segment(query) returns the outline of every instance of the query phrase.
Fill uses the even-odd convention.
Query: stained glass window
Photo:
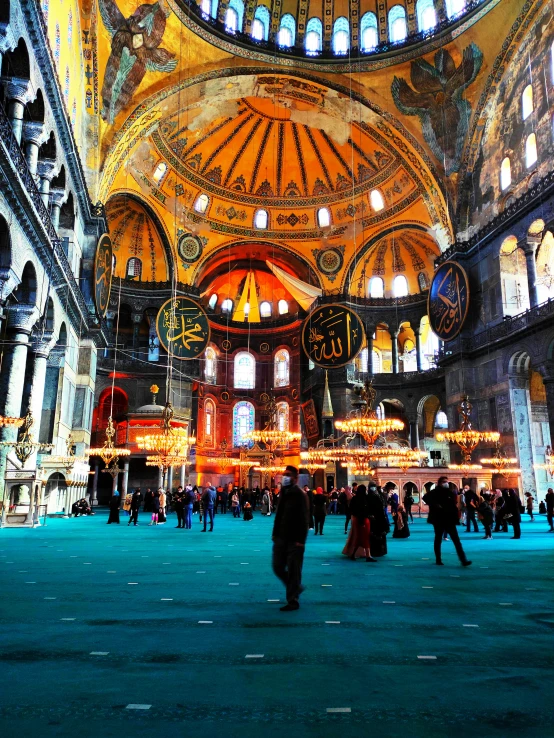
[[[207,347],[205,353],[205,377],[207,382],[215,382],[216,378],[216,353],[213,347]]]
[[[215,423],[216,411],[214,402],[210,399],[206,399],[204,406],[204,440],[205,446],[212,448],[215,446]]]
[[[244,438],[245,434],[253,430],[255,425],[255,410],[252,403],[245,401],[240,401],[234,406],[233,413],[233,446],[235,447],[243,445],[248,442]],[[254,444],[251,441],[247,443],[250,447]]]
[[[277,404],[277,424],[278,430],[283,431],[289,431],[289,406],[287,402],[281,402]]]
[[[282,349],[275,354],[274,365],[274,387],[283,387],[289,385],[289,370],[290,362],[289,353],[286,349]]]

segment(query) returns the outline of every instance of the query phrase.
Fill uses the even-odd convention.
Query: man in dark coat
[[[140,489],[137,488],[133,493],[131,500],[130,511],[130,517],[128,523],[128,527],[132,522],[136,526],[138,522],[138,515],[140,508],[142,500]]]
[[[184,507],[183,490],[182,486],[179,486],[175,494],[173,501],[173,506],[177,516],[178,526],[177,524],[176,528],[185,528],[184,517]]]
[[[144,498],[144,504],[143,508],[144,512],[152,512],[153,506],[153,501],[154,495],[153,491],[149,488],[147,488]]]
[[[463,566],[469,566],[472,562],[468,560],[461,544],[456,526],[458,519],[457,499],[455,492],[451,489],[447,476],[442,476],[435,487],[424,495],[423,499],[429,507],[429,522],[433,525],[435,534],[434,549],[437,565],[443,565],[441,557],[441,543],[445,532],[449,535],[455,547],[459,558]]]
[[[309,520],[309,503],[306,495],[297,484],[298,470],[293,466],[288,465],[284,474],[274,523],[272,539],[273,543],[273,570],[276,575],[286,586],[287,605],[279,608],[283,611],[299,610],[299,597],[303,589],[301,582],[302,569],[305,545],[308,532]]]
[[[554,490],[549,487],[545,497],[547,519],[549,526],[549,532],[554,531]]]
[[[474,532],[479,532],[479,529],[476,518],[477,510],[479,503],[477,494],[466,484],[463,488],[463,492],[465,500],[466,510],[466,532],[471,532],[471,525],[473,525]]]

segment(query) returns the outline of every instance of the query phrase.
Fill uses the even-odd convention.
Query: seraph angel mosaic
[[[141,4],[129,18],[124,17],[114,0],[99,0],[99,7],[103,22],[111,37],[111,52],[106,67],[102,92],[103,106],[101,112],[102,118],[112,124],[119,112],[127,106],[147,71],[168,73],[174,70],[177,64],[174,54],[160,47],[166,27],[166,21],[170,11],[163,0],[153,4]]]
[[[472,43],[464,49],[461,63],[457,66],[449,52],[444,49],[439,50],[434,56],[434,66],[424,59],[419,59],[411,63],[411,88],[405,79],[394,77],[391,90],[396,107],[405,115],[416,115],[420,118],[423,134],[434,155],[444,164],[445,173],[449,175],[459,170],[464,139],[467,132],[471,111],[470,103],[463,98],[463,92],[475,79],[481,68],[483,56],[476,44]]]

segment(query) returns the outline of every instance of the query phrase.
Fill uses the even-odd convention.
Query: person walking
[[[165,524],[166,520],[166,510],[167,496],[163,488],[160,487],[158,491],[159,495],[159,502],[158,519],[157,524]]]
[[[547,521],[549,525],[549,533],[554,531],[554,488],[548,488],[545,498]]]
[[[409,518],[413,524],[412,507],[415,500],[410,490],[405,494],[404,501],[404,507],[406,514]]]
[[[152,510],[151,521],[149,525],[158,525],[158,521],[160,509],[160,495],[158,490],[153,496],[151,508]]]
[[[132,495],[130,506],[131,516],[129,520],[128,525],[132,523],[136,526],[138,522],[138,515],[142,501],[140,489],[136,489]]]
[[[335,516],[338,512],[338,492],[336,488],[333,488],[330,495],[329,504],[329,508],[328,513]]]
[[[495,521],[494,532],[508,532],[507,520],[504,519],[504,513],[507,512],[506,503],[508,497],[507,490],[496,489],[495,492],[494,505]]]
[[[323,488],[318,486],[313,497],[313,504],[315,527],[315,535],[319,534],[323,536],[323,529],[326,517],[326,505],[327,501],[326,497],[323,493]]]
[[[113,523],[120,524],[120,498],[119,491],[115,489],[109,503],[109,508],[110,512],[107,524],[111,524]]]
[[[177,516],[177,520],[178,524],[175,528],[184,528],[184,494],[182,486],[179,486],[177,489],[173,499],[173,506]]]
[[[434,549],[436,560],[436,565],[443,565],[441,554],[441,545],[444,532],[448,533],[454,545],[462,566],[470,566],[472,562],[468,560],[463,549],[456,526],[458,518],[456,495],[451,488],[446,476],[440,477],[436,486],[425,494],[423,499],[429,507],[428,521],[434,526]]]
[[[526,501],[526,509],[531,521],[534,521],[533,509],[534,503],[534,499],[531,493],[527,492],[525,493]]]
[[[239,499],[238,490],[235,490],[232,495],[231,500],[231,505],[232,513],[234,518],[240,518],[240,503]]]
[[[399,503],[396,513],[393,513],[394,525],[393,538],[410,538],[410,532],[408,524],[408,514],[403,505]]]
[[[304,485],[303,491],[307,495],[309,503],[309,530],[314,530],[314,519],[313,496],[313,492],[308,485]]]
[[[492,540],[492,525],[494,520],[494,516],[492,508],[485,498],[482,495],[479,500],[477,511],[478,516],[482,523],[485,529],[485,533],[484,540]]]
[[[479,532],[476,516],[479,502],[477,494],[466,484],[463,488],[463,493],[465,501],[466,513],[466,532],[471,532],[471,526],[473,523],[473,532]]]
[[[295,466],[288,465],[282,478],[282,482],[272,534],[273,545],[272,564],[274,574],[285,584],[287,604],[279,609],[286,612],[300,609],[299,598],[303,589],[301,581],[305,544],[308,533],[309,519],[309,503],[306,495],[297,484],[298,476],[298,471]]]
[[[208,480],[206,489],[202,492],[202,500],[204,512],[204,526],[202,532],[206,532],[207,528],[207,522],[209,517],[210,523],[209,533],[213,531],[214,521],[214,508],[217,494],[215,489]]]
[[[514,531],[514,535],[512,539],[521,539],[521,515],[520,506],[521,504],[519,496],[514,488],[510,488],[508,491],[508,498],[506,503],[507,511],[504,516],[513,527]]]
[[[131,507],[132,493],[130,492],[126,494],[125,499],[123,504],[123,508],[129,517],[131,516]]]
[[[370,516],[368,502],[367,489],[365,485],[359,485],[350,503],[351,523],[351,530],[345,546],[342,553],[353,560],[362,555],[357,552],[361,549],[366,558],[366,562],[374,562],[378,560],[371,556],[370,549]]]
[[[267,516],[271,516],[271,495],[269,490],[266,486],[263,491],[261,509],[261,514]]]
[[[183,494],[183,507],[184,529],[192,529],[192,518],[194,503],[195,505],[196,496],[194,491],[190,484],[187,485]]]
[[[143,512],[152,512],[152,503],[154,494],[151,488],[147,488],[144,496],[143,507]]]
[[[345,534],[348,534],[348,527],[351,520],[350,505],[352,499],[355,495],[358,487],[358,483],[354,482],[350,488],[346,487],[345,493],[347,498],[346,502],[345,521]]]

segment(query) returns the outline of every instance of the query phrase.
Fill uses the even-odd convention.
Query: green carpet
[[[139,527],[107,526],[105,512],[89,519],[50,520],[44,529],[0,531],[0,675],[0,734],[4,736],[164,736],[329,738],[369,735],[399,737],[525,736],[545,738],[553,735],[554,619],[554,534],[548,534],[544,516],[523,524],[523,539],[514,542],[504,533],[487,542],[480,535],[460,533],[474,566],[460,568],[451,543],[444,544],[444,568],[433,566],[432,529],[417,519],[410,540],[388,540],[389,555],[375,564],[349,561],[340,555],[345,540],[343,518],[328,517],[323,538],[309,535],[304,568],[305,592],[299,612],[281,613],[273,599],[285,600],[282,586],[270,571],[271,519],[256,515],[250,523],[217,514],[214,533],[201,533],[196,515],[192,531],[176,530],[173,514],[165,526],[147,527],[148,515],[141,514]],[[130,704],[151,705],[147,710],[127,709]],[[328,708],[350,708],[350,712],[327,713]]]

